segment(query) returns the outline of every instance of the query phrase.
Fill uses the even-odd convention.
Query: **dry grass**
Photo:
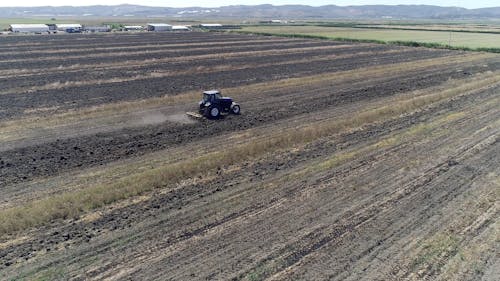
[[[167,58],[158,58],[134,60],[128,60],[111,63],[91,64],[78,64],[39,69],[16,69],[0,70],[0,76],[4,78],[21,75],[36,75],[42,72],[50,71],[53,72],[65,72],[73,70],[90,69],[97,70],[101,69],[105,70],[116,69],[122,69],[148,65],[154,65],[168,62],[169,63],[197,61],[207,59],[213,59],[239,57],[239,58],[243,57],[264,56],[281,55],[301,53],[308,50],[329,49],[346,48],[352,45],[338,45],[336,46],[328,46],[304,48],[295,48],[275,50],[253,51],[235,52],[220,54],[208,54]]]
[[[163,78],[184,75],[209,73],[225,71],[248,69],[260,67],[295,64],[309,62],[316,62],[334,59],[339,59],[348,58],[356,56],[375,54],[374,52],[362,52],[360,53],[338,56],[340,55],[315,56],[313,57],[274,63],[249,63],[241,65],[224,64],[213,66],[202,66],[194,67],[181,71],[161,71],[150,72],[146,74],[142,74],[129,77],[116,77],[105,79],[82,80],[76,81],[68,81],[64,82],[58,81],[39,86],[23,87],[15,88],[1,92],[0,93],[1,94],[29,93],[38,91],[60,89],[83,86],[107,84],[134,81],[155,78]],[[379,55],[384,54],[399,53],[403,50],[393,50],[389,51],[377,53]]]
[[[31,60],[36,61],[63,61],[69,59],[99,58],[122,57],[134,55],[162,54],[177,53],[180,51],[177,49],[162,49],[160,50],[153,50],[131,51],[125,51],[110,53],[98,53],[83,55],[72,55],[53,57],[41,57]],[[292,42],[290,43],[283,43],[278,46],[291,46],[293,47],[289,49],[306,49],[325,48],[330,48],[339,46],[340,45],[331,46],[311,47],[295,48],[292,46],[298,46],[310,44],[310,42]],[[23,58],[18,59],[0,60],[1,63],[20,62],[27,60]],[[189,51],[197,51],[214,50],[210,47],[201,47],[199,48],[190,48]],[[233,46],[226,46],[222,47],[218,47],[217,50],[232,50],[236,48]],[[262,46],[261,42],[254,44],[249,44],[246,46]],[[268,47],[272,48],[272,45]],[[177,58],[183,58],[181,56]]]
[[[24,205],[7,209],[0,211],[0,234],[7,234],[45,223],[56,219],[75,218],[89,211],[123,199],[129,198],[157,188],[162,188],[173,185],[184,179],[193,177],[221,167],[235,164],[273,152],[281,150],[290,150],[295,146],[311,142],[317,139],[368,124],[393,118],[416,111],[438,102],[461,95],[477,93],[491,87],[500,85],[500,76],[496,74],[490,74],[475,81],[453,87],[445,91],[423,95],[399,101],[389,105],[361,112],[352,118],[315,124],[298,129],[284,131],[277,135],[265,139],[255,140],[227,148],[222,151],[213,152],[175,163],[166,165],[121,179],[115,183],[108,185],[91,186],[83,190],[59,194],[52,197],[31,202]]]
[[[372,79],[385,77],[403,72],[424,70],[436,66],[446,66],[457,64],[485,60],[495,56],[491,54],[476,54],[465,56],[461,55],[450,57],[422,60],[414,62],[401,63],[368,67],[363,69],[357,69],[296,78],[292,78],[269,82],[259,83],[242,87],[237,87],[224,89],[225,93],[236,98],[251,93],[269,95],[277,91],[296,90],[301,87],[313,85],[320,86],[326,83],[333,85],[340,83],[348,83],[360,80],[365,80],[367,76]],[[138,101],[124,102],[102,105],[64,113],[56,114],[45,119],[41,119],[38,117],[27,117],[0,123],[0,132],[5,135],[32,128],[57,126],[74,122],[78,122],[85,119],[98,118],[131,112],[139,108],[143,109],[152,108],[196,101],[199,97],[199,92],[195,91],[192,91],[172,96],[167,95]]]
[[[22,76],[24,77],[41,75],[43,73],[48,72],[55,73],[62,72],[66,73],[74,71],[79,71],[83,69],[97,71],[106,71],[116,69],[125,70],[129,69],[132,70],[137,67],[146,66],[151,66],[163,64],[166,62],[172,62],[171,58],[165,58],[161,59],[152,59],[132,61],[125,61],[112,63],[94,64],[79,64],[40,69],[16,69],[0,70],[0,77],[5,78]],[[337,54],[312,56],[280,63],[268,64],[266,65],[277,65],[297,63],[303,62],[318,61],[333,59],[341,59],[367,55],[395,54],[408,51],[410,49],[394,49],[392,50],[378,51],[358,52],[354,54],[335,55]],[[262,64],[250,63],[246,63],[246,67],[255,66],[262,66]],[[188,72],[189,70],[180,72],[178,71],[172,72],[178,74]],[[190,56],[184,57],[185,61],[190,61]],[[198,68],[197,68],[192,73],[197,72]],[[202,65],[201,69],[206,69]]]
[[[272,40],[268,39],[254,40],[249,39],[244,41],[227,41],[205,42],[183,43],[154,44],[139,45],[121,46],[101,47],[85,48],[81,48],[81,45],[75,45],[71,48],[63,49],[45,49],[24,51],[16,51],[4,52],[1,54],[8,55],[39,54],[56,54],[73,53],[85,51],[95,51],[118,50],[129,50],[152,49],[175,48],[182,48],[194,46],[200,47],[201,46],[207,46],[220,45],[222,44],[235,46],[238,45],[252,45],[256,43],[272,43],[274,44],[290,42],[295,42],[299,43],[297,39],[291,39],[285,38],[281,39],[277,38]]]

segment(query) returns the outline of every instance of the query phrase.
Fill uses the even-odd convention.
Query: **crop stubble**
[[[44,37],[35,44],[30,37],[7,38],[1,50],[13,53],[28,50],[51,53],[72,47],[103,52],[122,45],[126,51],[108,68],[97,59],[74,58],[54,73],[35,74],[30,68],[44,69],[46,60],[21,61],[6,70],[30,75],[5,78],[9,86],[2,86],[0,120],[0,146],[0,185],[2,196],[0,215],[0,278],[159,279],[181,280],[210,279],[284,280],[429,278],[436,279],[491,279],[491,268],[498,264],[494,234],[498,229],[498,207],[494,200],[499,188],[499,57],[494,55],[359,44],[347,45],[331,42],[281,39],[206,33]],[[12,228],[5,226],[11,208],[28,208],[33,201],[55,198],[62,193],[84,192],[95,186],[111,186],[129,175],[137,175],[138,185],[156,183],[141,192],[71,213],[66,219],[54,214],[53,220],[32,222]],[[243,106],[243,114],[214,121],[184,122],[178,115],[195,106],[196,91],[209,87],[228,88]],[[227,161],[205,159],[206,171],[197,168],[175,181],[155,182],[164,169],[210,152],[217,157],[220,146],[231,152],[234,145],[243,157],[229,157]],[[128,50],[135,56],[133,45],[152,45],[185,44],[181,52],[145,53],[135,59],[135,66],[127,66]],[[124,79],[116,83],[78,85],[70,84],[49,90],[35,89],[39,85],[68,81],[91,81],[100,75]],[[181,75],[132,80],[126,78],[159,70],[185,72]],[[211,57],[218,52],[209,45],[245,51],[238,55]],[[11,134],[17,120],[29,139]],[[276,145],[275,152],[257,145],[261,142]],[[153,58],[162,60],[152,68],[143,62]],[[329,56],[309,63],[300,59]],[[85,111],[97,106],[109,109],[98,111]],[[61,52],[60,61],[74,53]],[[179,97],[171,103],[161,104],[170,97]],[[204,57],[198,61],[189,60],[190,55]],[[63,75],[64,66],[76,70]],[[221,63],[235,67],[216,69]]]

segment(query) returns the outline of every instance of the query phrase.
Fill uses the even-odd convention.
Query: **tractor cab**
[[[206,103],[207,102],[213,102],[216,100],[220,100],[223,98],[219,91],[213,90],[211,91],[204,91],[203,94],[203,99],[202,101]]]

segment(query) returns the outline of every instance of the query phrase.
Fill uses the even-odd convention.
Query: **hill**
[[[447,7],[424,5],[376,5],[354,6],[341,6],[331,5],[316,7],[301,5],[285,5],[281,6],[263,5],[246,6],[246,5],[227,6],[216,8],[193,7],[185,8],[153,7],[125,4],[113,6],[66,6],[54,7],[50,6],[30,7],[5,7],[0,10],[0,17],[15,18],[13,17],[68,16],[124,17],[158,17],[199,18],[244,18],[265,19],[278,18],[301,19],[325,19],[344,18],[367,19],[386,18],[409,19],[473,19],[496,18],[500,17],[500,7],[469,9],[457,7]]]

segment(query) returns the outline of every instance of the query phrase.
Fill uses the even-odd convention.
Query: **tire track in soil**
[[[221,48],[202,48],[157,50],[153,50],[145,52],[129,50],[130,51],[115,52],[111,54],[101,53],[86,56],[82,55],[50,56],[29,60],[23,59],[25,58],[0,61],[0,69],[31,68],[38,67],[42,65],[46,67],[57,67],[63,65],[77,64],[87,61],[93,61],[101,63],[112,62],[121,57],[125,59],[132,60],[146,57],[152,59],[173,58],[186,56],[205,55],[211,54],[220,56],[224,54],[252,52],[262,52],[272,50],[277,50],[290,51],[294,49],[299,50],[305,48],[334,48],[341,45],[318,41],[319,42],[293,42],[286,44],[278,44],[270,42],[266,44],[259,43],[242,46],[232,46]]]
[[[286,39],[287,38],[271,40],[267,38],[263,38],[259,40],[255,39],[230,41],[228,40],[218,40],[210,42],[202,41],[186,43],[174,43],[170,42],[166,44],[153,44],[146,42],[131,44],[124,46],[103,47],[92,45],[78,45],[78,48],[73,48],[63,49],[59,48],[55,49],[33,50],[28,50],[18,51],[17,48],[9,51],[2,52],[0,55],[0,61],[10,59],[35,57],[42,55],[52,55],[56,53],[61,55],[68,54],[91,54],[95,52],[104,53],[111,53],[123,50],[125,51],[129,50],[134,51],[142,50],[146,51],[151,50],[156,50],[160,48],[178,49],[182,50],[193,46],[199,48],[203,47],[210,48],[234,46],[247,45],[254,45],[258,43],[270,43],[270,42],[286,44],[291,43],[298,43],[298,44],[306,42],[308,40]]]
[[[224,58],[216,57],[199,58],[194,60],[187,57],[182,61],[170,61],[166,58],[152,60],[146,57],[142,60],[124,60],[120,62],[115,61],[109,64],[102,63],[69,65],[68,67],[61,67],[38,69],[33,69],[33,72],[22,72],[16,73],[16,69],[11,70],[13,74],[0,74],[1,90],[4,92],[9,89],[45,85],[50,82],[57,82],[64,83],[68,81],[82,81],[93,79],[101,80],[104,76],[108,79],[115,77],[121,78],[130,76],[131,77],[140,73],[148,74],[155,71],[163,72],[176,71],[180,72],[191,69],[200,67],[204,68],[215,67],[220,65],[229,64],[238,66],[247,64],[251,65],[268,64],[273,62],[278,63],[284,63],[288,61],[301,60],[305,59],[309,57],[323,56],[327,57],[333,55],[339,56],[352,54],[353,52],[363,54],[366,48],[373,56],[377,52],[381,53],[388,52],[406,52],[412,49],[389,49],[386,47],[377,48],[363,46],[359,47],[311,50],[306,53],[290,52],[292,53],[282,52],[278,54],[265,54],[253,58],[250,64],[248,56]],[[195,70],[192,74],[196,74]]]
[[[297,244],[302,245],[307,245],[305,250],[306,252],[310,249],[314,249],[317,245],[318,247],[322,245],[322,243],[327,243],[329,238],[336,237],[341,234],[337,232],[332,232],[332,235],[327,236],[317,237],[313,235],[313,237],[307,236],[306,237],[306,238],[310,238],[314,240],[314,241],[319,244],[314,245],[309,248],[310,244],[307,244],[307,242],[301,243],[297,242]],[[148,273],[149,269],[143,268],[146,271],[137,272],[137,275],[132,275],[128,277],[131,278],[140,278],[146,276],[148,276],[154,278],[154,271]],[[158,261],[159,264],[170,264],[172,265],[172,269],[176,263],[177,257],[184,261],[184,258],[175,256],[173,256],[169,259]],[[209,278],[215,278],[230,279],[230,277],[226,275],[218,275],[219,271],[216,266],[213,270],[213,272],[215,275],[211,277],[206,277]],[[224,248],[223,244],[225,243],[221,242],[221,245],[213,245],[213,255],[217,255],[218,246]],[[151,265],[147,268],[158,269],[162,267],[156,267],[158,264],[152,264],[147,259],[144,261]],[[355,226],[350,223],[346,224],[341,226],[345,227],[345,230],[349,231],[350,230]],[[374,211],[366,215],[366,217],[361,215],[360,219],[366,219],[371,215],[378,214],[376,213],[378,212]],[[169,276],[177,276],[172,278],[187,278],[187,274],[182,277],[183,275],[175,275],[169,274]],[[421,182],[422,186],[423,186],[427,183],[428,177],[424,177]],[[446,160],[445,163],[441,165],[440,163],[436,168],[439,172],[441,166],[443,165],[447,165],[448,163]],[[293,253],[290,257],[291,260],[294,260],[296,258],[295,253]],[[230,272],[234,272],[239,267],[232,267],[232,271],[231,269]],[[321,228],[317,230],[317,231],[321,233],[324,232]],[[184,272],[189,272],[189,268],[185,268]],[[301,252],[300,251],[304,250],[302,247],[298,254],[300,257]],[[318,181],[323,183],[324,178]],[[397,201],[389,201],[389,203],[393,203]],[[223,274],[223,271],[222,270],[219,272]],[[115,272],[110,274],[112,274],[112,275],[117,273]],[[352,169],[347,170],[352,172]],[[200,260],[199,259],[195,262],[199,262]],[[111,265],[110,269],[114,268]],[[165,268],[163,268],[163,270],[168,270]],[[201,269],[199,270],[194,270],[199,272]],[[314,186],[313,182],[312,184],[309,184]],[[401,194],[397,194],[398,197]],[[378,202],[378,199],[374,201]],[[271,224],[273,223],[271,222],[267,222]],[[212,236],[213,238],[215,239],[217,238]],[[179,266],[183,266],[180,263]],[[351,221],[349,220],[345,219],[347,220],[345,221]],[[226,240],[222,240],[220,241],[225,241]],[[204,276],[201,276],[200,279]],[[313,239],[317,238],[317,240]],[[271,208],[270,206],[267,207]],[[265,219],[262,220],[266,221]],[[192,246],[196,247],[195,245]],[[234,262],[233,265],[231,266],[234,266]],[[204,273],[208,274],[207,272]],[[155,260],[154,257],[153,260]],[[216,243],[218,242],[213,242]],[[181,251],[183,250],[178,250]],[[185,255],[180,255],[183,256]],[[227,265],[230,266],[232,265]],[[151,273],[153,274],[148,274]],[[197,279],[199,278],[194,278]]]
[[[0,66],[6,63],[10,63],[14,64],[18,62],[22,63],[28,60],[35,63],[42,64],[45,62],[61,61],[82,58],[113,58],[125,56],[126,57],[133,57],[138,54],[154,55],[163,54],[167,57],[171,54],[181,54],[182,57],[185,53],[196,54],[210,54],[217,50],[221,53],[225,53],[228,49],[234,52],[243,52],[247,50],[255,50],[257,51],[270,49],[283,50],[297,48],[318,47],[323,46],[350,46],[345,44],[333,43],[318,41],[297,41],[293,40],[285,41],[280,40],[276,42],[268,40],[251,40],[243,44],[233,43],[224,44],[221,40],[218,46],[205,45],[196,43],[191,46],[180,46],[172,45],[168,48],[154,47],[142,47],[138,46],[133,48],[116,49],[112,48],[104,50],[88,50],[90,51],[81,50],[76,52],[60,50],[59,52],[46,53],[41,55],[37,53],[26,52],[25,56],[16,57],[14,56],[5,56],[9,59],[0,60]]]
[[[330,232],[325,236],[320,234],[326,231],[321,228],[314,231],[313,234],[318,232],[319,237],[312,235],[312,237],[306,237],[312,239],[312,242],[307,241],[305,242],[297,242],[298,247],[297,251],[293,252],[288,256],[284,257],[284,264],[288,264],[285,262],[290,261],[294,262],[297,258],[301,258],[303,254],[308,254],[310,250],[313,251],[316,247],[321,248],[323,244],[329,243],[330,239],[338,237],[342,237],[342,233],[334,231]],[[395,200],[400,196],[406,196],[411,193],[407,192],[413,192],[413,188],[424,188],[422,189],[427,190],[426,186],[431,180],[435,178],[436,175],[440,175],[443,171],[443,173],[448,170],[447,165],[452,166],[456,165],[446,160],[444,162],[439,164],[428,172],[434,172],[434,174],[425,173],[422,173],[426,175],[417,177],[418,181],[417,180],[418,185],[410,185],[409,190],[405,191],[403,195],[399,194],[397,190],[395,194],[396,195],[396,199],[390,199],[393,201],[388,201],[388,204],[392,204],[400,201]],[[355,229],[355,224],[350,223],[351,219],[345,219],[345,224],[343,220],[341,226],[343,231],[348,231],[345,233],[350,233],[350,231]],[[187,262],[184,255],[180,254],[181,257],[175,255],[171,257],[171,259],[162,260],[157,262],[164,264],[170,264],[170,262],[176,265],[175,259],[178,258]],[[214,245],[212,245],[214,258],[217,258],[216,254],[220,243],[220,247],[224,248],[226,246],[222,246],[223,242],[216,242],[216,237],[212,236]],[[154,271],[151,272],[147,269],[143,268],[147,272],[141,271],[136,275],[132,275],[131,279],[132,278],[140,278],[140,276],[145,276],[154,277]],[[217,275],[211,276],[214,278],[231,279],[225,275],[220,275],[219,273],[223,274],[223,270],[218,270],[218,266],[214,264],[215,267],[213,273]],[[360,223],[366,219],[367,219],[372,215],[376,215],[378,214],[377,210],[372,213],[368,213],[365,218],[365,216],[360,217]],[[272,220],[268,220],[264,218],[261,220],[267,223],[273,223]],[[233,269],[228,272],[233,272],[238,269],[238,267],[230,267]],[[148,268],[158,269],[162,267],[151,266],[151,264]],[[498,151],[498,146],[496,150],[490,152],[494,155]],[[182,275],[170,275],[173,276],[178,276],[175,278],[183,278]],[[374,199],[375,204],[377,205],[380,198],[378,199]],[[488,159],[483,160],[489,161],[494,159],[494,156]],[[200,270],[196,270],[194,271],[200,273],[204,271]],[[433,196],[422,196],[426,199]],[[185,271],[189,272],[190,268],[185,268]],[[406,209],[402,209],[403,211],[412,210],[407,208]],[[242,233],[246,233],[244,229],[241,229]],[[199,259],[194,259],[197,260],[191,262],[199,262]],[[222,236],[220,241],[225,241]],[[494,161],[490,166],[495,165]],[[426,206],[426,204],[422,204],[421,206]],[[242,237],[243,241],[248,241],[243,238]],[[309,185],[315,186],[314,183]],[[352,168],[348,170],[352,172]],[[412,202],[411,197],[409,202]],[[260,265],[255,267],[260,268]],[[286,217],[291,217],[291,214],[288,216]],[[273,217],[275,215],[268,215]],[[266,275],[262,276],[259,277],[265,277]],[[323,183],[323,180],[319,181]],[[357,210],[355,214],[358,214]],[[265,247],[261,248],[265,250]],[[301,248],[305,246],[307,248]],[[427,194],[432,194],[431,192]],[[417,193],[418,196],[420,193]],[[231,262],[233,265],[234,266],[233,262]],[[496,143],[492,143],[493,145]],[[228,247],[231,245],[227,245]],[[209,270],[208,268],[205,269]],[[349,241],[349,239],[346,240]],[[335,264],[335,262],[332,263]]]
[[[139,205],[117,210],[107,216],[92,223],[80,225],[76,224],[66,225],[62,229],[52,226],[45,230],[35,232],[39,234],[44,233],[48,235],[32,239],[43,243],[37,246],[30,242],[26,243],[27,247],[23,254],[22,246],[17,246],[0,253],[0,257],[12,259],[12,253],[19,254],[24,258],[30,259],[30,253],[35,253],[48,247],[53,247],[71,238],[77,244],[91,239],[97,234],[95,229],[120,229],[130,227],[134,221],[141,221],[151,216],[150,211],[157,212],[167,209],[175,209],[192,204],[194,200],[198,200],[204,193],[206,197],[214,192],[222,192],[231,186],[221,186],[221,183],[227,181],[223,178],[209,185],[211,188],[204,192],[196,185],[190,190],[181,190],[154,198],[152,202],[146,202]],[[468,97],[461,100],[454,100],[452,105],[444,104],[425,112],[421,112],[414,116],[407,116],[402,119],[392,120],[379,126],[374,126],[365,130],[342,136],[338,143],[312,148],[317,151],[321,151],[320,155],[325,153],[330,154],[335,152],[339,147],[352,146],[363,143],[368,138],[379,138],[392,132],[407,127],[412,124],[424,123],[432,116],[439,115],[450,107],[457,109],[464,107],[470,100],[475,100],[479,97]],[[248,214],[252,210],[257,213],[259,209],[268,207],[278,200],[278,197],[247,208],[237,213],[233,213],[215,222],[181,234],[169,240],[167,245],[178,243],[226,222]],[[296,156],[296,159],[288,159],[287,170],[306,162],[317,157],[311,150],[307,152]],[[274,171],[276,166],[276,159],[270,159],[267,165],[263,163],[258,166],[264,169]],[[300,185],[281,196],[292,197],[301,190],[302,186]],[[359,160],[365,166],[370,166],[370,161]],[[353,169],[360,167],[350,167],[345,171],[346,175]],[[107,251],[105,245],[100,245],[96,247],[105,251]],[[325,178],[318,178],[316,183],[324,182]],[[234,178],[235,175],[228,174],[228,178]],[[50,229],[59,229],[53,234]],[[255,169],[251,165],[249,169]],[[266,174],[264,171],[258,174]],[[181,219],[178,223],[183,223]],[[99,253],[98,249],[93,249]],[[291,162],[295,164],[290,166]]]
[[[129,227],[135,221],[139,221],[150,216],[150,211],[161,211],[167,209],[173,210],[187,206],[200,197],[209,195],[214,192],[222,192],[232,186],[220,186],[221,182],[229,181],[239,175],[219,175],[223,177],[214,182],[203,185],[204,189],[210,186],[210,190],[202,191],[198,185],[172,192],[162,196],[154,198],[152,202],[147,202],[138,206],[117,210],[103,218],[89,224],[83,223],[64,226],[52,233],[53,226],[38,232],[46,234],[25,243],[26,249],[21,245],[17,245],[11,248],[0,251],[1,264],[8,264],[19,258],[30,259],[32,253],[36,253],[53,247],[68,240],[76,244],[90,241],[97,234],[95,229],[103,229],[114,230]],[[182,233],[169,239],[169,245],[183,241],[205,232],[210,229],[232,220],[264,208],[278,201],[277,197],[257,205],[253,205],[227,216],[208,225]],[[345,136],[338,146],[354,145],[364,139],[366,135],[371,136],[383,136],[392,130],[387,131],[384,124],[384,131],[375,126],[372,130],[360,131]],[[303,155],[298,155],[288,161],[287,170],[307,160]],[[271,169],[276,159],[272,158],[268,163],[259,164],[260,168],[254,168],[264,170]],[[295,189],[289,191],[287,196],[292,196],[301,190],[299,186]],[[333,153],[337,150],[337,144],[327,150]],[[397,127],[391,130],[404,128],[404,125],[394,122]],[[414,122],[412,118],[408,118],[406,125]],[[33,241],[40,241],[40,244],[34,244]],[[315,149],[325,152],[324,148]],[[101,244],[100,248],[106,246]]]
[[[331,266],[330,278],[345,279],[339,273],[364,264],[359,260],[369,254],[374,255],[390,242],[403,239],[415,229],[408,226],[410,221],[423,226],[423,230],[436,226],[428,217],[438,211],[440,206],[453,201],[468,188],[475,179],[497,167],[500,148],[498,140],[476,150],[473,145],[479,141],[464,131],[466,143],[451,152],[451,160],[432,159],[439,164],[426,168],[424,175],[413,176],[411,181],[400,180],[402,188],[395,184],[377,190],[376,196],[355,204],[364,208],[359,212],[353,207],[336,218],[336,225],[313,224],[308,234],[300,236],[298,241],[288,240],[281,249],[277,248],[270,253],[260,252],[257,256],[261,262],[255,266],[253,260],[232,261],[202,272],[203,264],[189,263],[189,259],[171,260],[174,254],[165,255],[166,250],[178,251],[193,241],[214,236],[213,230],[235,227],[246,218],[279,207],[281,203],[334,178],[342,180],[346,178],[364,174],[359,172],[370,168],[377,162],[397,167],[396,162],[385,162],[386,157],[408,149],[410,156],[418,151],[399,146],[349,162],[347,167],[319,175],[308,181],[298,181],[275,194],[262,192],[235,209],[219,214],[216,207],[224,202],[214,201],[247,188],[255,188],[281,177],[280,169],[290,172],[325,154],[331,154],[342,148],[360,146],[383,136],[430,120],[435,116],[472,105],[476,106],[489,97],[495,96],[498,92],[497,88],[470,96],[459,97],[417,113],[338,137],[334,143],[326,141],[313,144],[299,154],[270,155],[256,162],[245,163],[241,170],[231,171],[214,180],[187,185],[171,192],[154,195],[151,199],[105,213],[92,222],[74,221],[59,221],[33,230],[28,241],[0,249],[0,276],[17,276],[24,269],[32,267],[37,268],[34,272],[64,266],[69,275],[81,279],[117,277],[118,269],[130,266],[124,278],[141,278],[187,276],[185,271],[193,268],[211,278],[232,276],[242,278],[265,265],[272,264],[279,260],[284,262],[264,275],[279,278],[294,276],[307,276],[312,268],[302,266],[308,262],[321,268],[318,258],[330,251],[348,254],[344,256],[348,261],[326,255]],[[358,93],[350,101],[351,93],[345,91],[344,101],[337,101],[335,96],[329,101],[336,105],[379,96],[379,91],[390,88],[381,95],[392,95],[402,90],[389,83],[366,88],[368,93]],[[498,120],[498,110],[471,117],[478,123],[467,120],[457,125],[472,129],[489,123],[492,117]],[[325,89],[316,89],[310,93],[319,97],[297,101],[316,108],[318,100],[324,100]],[[256,117],[251,126],[272,122],[286,118],[288,113],[281,115]],[[214,243],[209,255],[226,254],[232,249],[223,241]],[[428,82],[425,76],[405,79],[408,88],[419,88]],[[202,248],[188,248],[189,252],[183,255],[197,262],[197,255],[207,254]],[[103,259],[92,269],[86,262],[97,256]],[[479,70],[479,66],[469,66],[464,70],[450,75],[462,75],[470,69]],[[483,135],[498,136],[498,129],[490,128]],[[371,239],[358,246],[348,241],[360,241],[364,237]],[[322,206],[320,214],[334,210],[331,206]],[[283,216],[264,223],[284,222]],[[377,228],[388,229],[386,233],[373,233]],[[212,256],[206,264],[217,262],[217,257]],[[132,234],[131,240],[119,240],[128,234]],[[147,267],[140,268],[140,262],[150,262]],[[232,126],[237,119],[226,118]],[[444,72],[435,82],[451,73]],[[403,276],[408,277],[409,272],[403,268]],[[183,128],[173,128],[173,132],[178,133]],[[187,265],[184,269],[174,268],[183,264]],[[198,216],[207,211],[207,218]],[[434,76],[437,70],[425,74]],[[220,128],[231,132],[235,128]],[[192,274],[191,279],[203,278]],[[194,140],[203,138],[199,136],[190,137]],[[408,210],[416,210],[414,217]],[[426,272],[431,276],[440,272]],[[347,277],[356,278],[355,272]],[[140,271],[131,271],[137,266]],[[165,262],[172,267],[165,268]],[[124,133],[123,138],[131,138]],[[58,149],[66,149],[62,144]],[[146,129],[159,129],[153,126]]]
[[[57,107],[59,111],[123,101],[135,100],[168,95],[173,95],[184,92],[209,88],[222,88],[246,85],[282,79],[298,77],[329,72],[350,70],[358,68],[390,63],[415,61],[419,59],[418,52],[415,52],[416,58],[407,53],[399,56],[387,55],[389,61],[377,61],[366,58],[355,64],[349,57],[340,61],[316,63],[314,68],[306,63],[300,63],[293,65],[278,65],[271,67],[243,69],[231,71],[221,71],[206,75],[199,76],[193,75],[182,75],[171,79],[153,78],[96,85],[87,85],[62,89],[39,91],[32,93],[0,95],[0,103],[8,105],[4,111],[0,112],[0,119],[11,119],[17,116],[23,115],[26,110],[42,107],[48,108]],[[250,73],[259,73],[253,76],[249,76]]]
[[[428,219],[449,202],[453,202],[457,196],[468,190],[475,179],[492,170],[498,164],[494,157],[500,152],[498,141],[489,145],[478,155],[467,155],[473,159],[468,159],[460,156],[475,150],[473,143],[462,151],[454,155],[429,171],[425,172],[423,177],[409,186],[413,189],[409,194],[406,190],[402,197],[388,202],[395,208],[382,208],[366,221],[338,237],[338,241],[322,238],[320,242],[326,242],[318,247],[306,252],[301,251],[292,253],[291,263],[287,261],[284,272],[277,274],[277,280],[288,280],[292,278],[307,279],[312,278],[308,273],[318,277],[310,266],[320,261],[327,264],[335,264],[319,279],[338,280],[344,280],[348,277],[354,277],[348,272],[353,272],[353,268],[358,265],[360,259],[370,253],[374,256],[382,245],[391,245],[404,234],[408,235],[414,230],[414,226],[418,226],[421,231]],[[480,169],[475,167],[472,161],[478,161],[482,164]],[[350,260],[339,260],[338,257],[345,257],[350,256]],[[406,276],[400,276],[405,280],[411,271],[406,271]],[[394,278],[394,275],[381,277],[384,278]],[[367,239],[370,243],[364,243],[362,239]],[[395,188],[396,192],[401,192]],[[302,260],[310,258],[306,261]]]
[[[226,41],[246,41],[261,38],[265,38],[272,40],[271,38],[259,36],[248,36],[225,34],[221,33],[215,34],[207,34],[203,32],[194,32],[187,34],[163,34],[159,36],[148,33],[142,33],[132,37],[124,34],[115,34],[108,36],[101,36],[95,37],[87,35],[83,39],[76,37],[62,37],[58,38],[54,37],[27,36],[19,37],[1,37],[5,44],[0,45],[0,50],[5,51],[18,50],[23,51],[48,49],[46,50],[73,48],[79,48],[84,46],[115,47],[147,44],[161,44],[196,43]],[[298,41],[306,41],[303,39],[295,39]],[[281,40],[284,38],[275,38],[272,39]]]
[[[190,74],[170,77],[169,79],[161,78],[150,78],[131,81],[93,85],[75,86],[65,89],[43,90],[32,93],[26,93],[0,94],[0,103],[7,105],[4,111],[0,112],[0,119],[11,119],[24,114],[25,111],[39,107],[51,108],[57,106],[59,111],[123,101],[135,100],[168,95],[175,95],[179,93],[210,88],[224,88],[298,77],[329,72],[350,70],[358,68],[401,62],[417,61],[423,57],[427,59],[434,57],[428,54],[423,54],[417,51],[406,53],[398,56],[387,54],[384,61],[375,60],[365,57],[356,62],[349,58],[333,61],[318,62],[313,65],[306,63],[300,63],[292,65],[282,65],[259,67],[229,71],[220,71],[199,76]],[[440,57],[442,54],[434,53],[435,57]]]
[[[40,176],[48,176],[75,169],[99,165],[123,158],[138,155],[176,145],[188,143],[207,136],[224,132],[241,130],[304,113],[322,110],[331,106],[336,106],[374,97],[389,96],[419,88],[429,87],[440,83],[452,78],[460,78],[464,74],[453,70],[445,72],[439,68],[424,76],[411,76],[388,77],[386,82],[381,81],[375,86],[358,89],[339,90],[333,95],[323,89],[308,92],[315,93],[314,98],[308,99],[300,98],[294,101],[289,101],[290,93],[269,105],[266,100],[262,100],[236,118],[227,118],[222,122],[206,122],[190,125],[168,124],[154,125],[136,129],[128,128],[111,132],[66,139],[59,139],[54,142],[3,151],[0,157],[0,186],[27,181]],[[274,111],[269,108],[277,108],[283,107],[290,110],[284,111]]]
[[[132,64],[128,67],[124,66],[98,69],[94,70],[86,68],[82,71],[78,70],[49,71],[45,74],[39,72],[35,80],[33,76],[17,75],[17,80],[10,77],[1,80],[6,81],[0,88],[0,95],[19,95],[40,92],[46,90],[67,90],[73,88],[123,82],[132,82],[136,80],[163,79],[182,77],[209,75],[219,72],[229,72],[239,70],[264,69],[268,67],[301,66],[306,60],[308,56],[294,52],[284,55],[263,56],[249,63],[247,57],[224,59],[213,59],[193,61],[186,58],[186,62],[175,63],[169,62],[153,62],[136,66]],[[346,55],[344,50],[324,50],[318,50],[322,57],[312,56],[317,52],[313,51],[307,53],[311,56],[309,62],[337,61],[342,62],[347,59],[353,59],[353,56]],[[393,50],[377,53],[381,58],[390,54],[404,56],[401,53],[410,51],[400,49],[397,53]],[[355,59],[366,58],[373,55],[372,51],[368,52],[359,52]]]

